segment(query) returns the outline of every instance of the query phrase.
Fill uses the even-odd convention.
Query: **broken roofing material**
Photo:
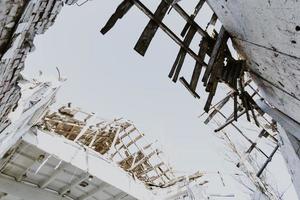
[[[0,134],[0,158],[16,143],[31,127],[37,123],[44,114],[45,110],[47,110],[49,105],[53,103],[56,94],[61,85],[61,81],[47,81],[40,79],[42,80],[30,80],[32,81],[23,80],[19,83],[21,90],[20,88],[21,97],[18,103],[18,107],[12,112],[7,116],[11,123],[4,129],[5,134]]]
[[[238,116],[239,120],[237,121],[234,120],[234,112],[231,111],[230,107],[235,101],[231,91],[229,91],[226,96],[217,103],[211,107],[208,113],[204,113],[200,116],[204,117],[206,115],[208,116],[204,121],[205,125],[209,123],[215,130],[217,136],[223,140],[231,152],[229,160],[239,168],[249,179],[249,180],[239,177],[238,181],[252,190],[256,187],[257,192],[269,199],[280,199],[279,193],[272,183],[272,175],[267,168],[273,158],[278,159],[275,155],[279,147],[277,124],[271,117],[260,110],[254,110],[253,113],[256,118],[255,120],[250,116],[252,120],[257,122],[260,126],[253,126],[252,124],[244,123],[247,121],[247,117],[241,103],[237,103],[237,109],[241,111]],[[261,99],[261,97],[258,91],[252,81],[249,79],[245,82],[247,83],[244,89],[251,95],[251,97],[257,101]]]
[[[76,108],[65,106],[60,108],[57,112],[50,112],[43,117],[38,127],[42,130],[50,131],[63,136],[68,139],[86,146],[105,156],[108,159],[117,163],[124,170],[150,187],[165,187],[175,178],[171,168],[161,159],[162,153],[159,149],[155,148],[153,143],[148,143],[143,135],[132,122],[123,119],[105,120],[99,118],[92,113],[88,113]]]
[[[22,138],[15,143],[0,161],[0,195],[6,195],[8,199],[40,200],[71,199],[77,199],[82,200],[94,198],[101,200],[116,200],[120,199],[128,200],[141,199],[146,200],[189,199],[194,197],[204,199],[208,199],[203,186],[208,182],[201,180],[203,174],[198,172],[188,176],[175,177],[171,170],[161,157],[162,153],[154,148],[154,144],[147,143],[143,134],[137,131],[135,126],[130,122],[122,119],[106,120],[97,117],[92,113],[88,113],[76,108],[67,107],[60,108],[57,112],[48,111],[37,125],[26,131]],[[151,154],[154,150],[155,154]]]
[[[118,166],[122,171],[127,173],[131,179],[138,183],[142,183],[145,186],[143,190],[151,190],[154,196],[153,199],[173,199],[182,196],[190,196],[191,192],[188,191],[188,187],[201,187],[207,183],[207,181],[200,180],[204,174],[200,172],[187,176],[175,176],[173,170],[164,160],[163,152],[157,148],[155,143],[149,143],[143,133],[130,121],[122,119],[109,120],[100,118],[94,113],[86,112],[78,108],[74,108],[69,104],[60,108],[56,111],[48,111],[37,125],[38,130],[45,133],[54,134],[79,145],[87,151],[99,154],[99,157],[109,163]],[[202,194],[205,188],[201,188]],[[102,169],[103,166],[97,166]],[[152,197],[146,197],[149,199]]]
[[[264,111],[259,108],[255,101],[259,98],[265,97],[276,105],[278,104],[272,96],[271,90],[277,94],[278,87],[263,77],[268,74],[257,73],[257,72],[248,60],[238,59],[233,57],[228,46],[228,41],[231,36],[222,25],[219,31],[216,30],[217,14],[221,14],[222,20],[227,20],[226,25],[231,27],[234,33],[234,28],[230,25],[237,25],[230,22],[236,19],[227,19],[228,7],[225,14],[219,9],[221,2],[216,2],[212,0],[207,0],[208,4],[213,6],[219,13],[213,13],[205,29],[200,27],[195,20],[206,0],[199,0],[193,12],[190,16],[176,1],[170,0],[161,0],[154,13],[139,0],[123,0],[106,24],[101,30],[101,34],[106,34],[116,23],[120,19],[134,6],[143,12],[150,20],[133,49],[143,56],[144,56],[149,46],[151,41],[159,28],[167,34],[173,41],[179,45],[180,49],[169,75],[169,76],[175,83],[178,79],[195,98],[201,98],[197,91],[197,87],[200,80],[208,93],[208,97],[204,109],[209,115],[206,124],[216,115],[221,115],[223,123],[216,128],[216,131],[223,131],[228,126],[232,126],[251,144],[247,151],[246,159],[254,149],[258,150],[266,159],[264,163],[261,163],[261,168],[248,170],[246,169],[250,178],[258,189],[268,193],[267,184],[263,183],[257,178],[261,176],[279,147],[277,134],[276,123],[270,118],[265,115]],[[264,137],[271,141],[273,145],[272,151],[268,154],[258,148],[257,143],[247,137],[234,122],[246,115],[247,121],[254,122],[257,128],[262,130],[258,131],[257,141]],[[178,14],[187,22],[179,37],[163,21],[169,10]],[[184,77],[179,77],[187,54],[189,54],[195,61],[195,66],[189,83]],[[214,96],[220,83],[228,86],[229,92],[225,98],[215,105],[212,106]],[[197,33],[202,37],[199,43],[199,52],[195,53],[190,47]],[[230,102],[232,113],[228,116],[221,112],[222,107]],[[263,92],[258,91],[251,81],[258,82]],[[295,176],[291,173],[293,180],[299,182],[298,175]],[[276,198],[276,194],[270,192],[270,198]],[[213,31],[209,32],[207,27],[213,27]],[[266,126],[272,127],[271,130],[267,130]],[[281,94],[285,97],[290,98],[289,95]],[[250,54],[250,61],[254,58]],[[299,162],[299,158],[295,158],[297,162]],[[270,86],[275,87],[270,90]],[[294,104],[294,100],[289,104]],[[253,172],[257,176],[253,177]],[[246,54],[244,57],[249,58]],[[286,113],[290,114],[290,110]],[[260,6],[260,3],[255,4]],[[207,63],[206,58],[209,58]]]
[[[202,70],[205,66],[204,74],[202,80],[205,89],[209,94],[204,109],[207,113],[208,112],[219,83],[225,83],[234,91],[232,95],[235,99],[234,108],[234,119],[237,120],[238,116],[237,103],[238,97],[244,106],[248,121],[250,121],[250,113],[252,114],[257,126],[258,124],[252,110],[258,109],[248,92],[243,89],[245,83],[244,79],[246,68],[245,61],[234,59],[227,44],[230,35],[222,26],[218,34],[216,30],[210,34],[199,26],[194,20],[196,16],[200,11],[205,1],[202,0],[196,5],[194,13],[190,15],[178,4],[171,1],[162,0],[154,13],[150,10],[139,0],[123,0],[119,6],[103,28],[101,30],[101,34],[106,34],[116,23],[120,19],[129,11],[132,6],[136,6],[150,18],[150,20],[140,37],[134,48],[140,54],[144,56],[153,38],[159,27],[172,39],[180,46],[180,50],[178,54],[168,77],[177,82],[187,53],[194,58],[196,62],[190,82],[189,84],[184,77],[180,77],[181,82],[190,92],[195,98],[200,98],[196,91]],[[181,39],[166,25],[162,21],[170,8],[172,8],[187,22],[181,34],[184,39]],[[200,42],[200,47],[198,55],[189,47],[196,33],[203,37]],[[207,27],[211,26],[215,26],[217,19],[216,15],[213,13]],[[206,55],[210,57],[209,62],[205,62]]]

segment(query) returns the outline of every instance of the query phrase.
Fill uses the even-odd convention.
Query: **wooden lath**
[[[251,79],[244,81],[243,88],[241,91],[250,96],[252,98],[244,99],[240,98],[239,102],[235,100],[236,94],[235,90],[230,91],[226,96],[213,106],[210,108],[208,116],[205,121],[206,125],[208,123],[217,115],[224,119],[224,123],[217,128],[215,132],[221,131],[228,126],[234,127],[241,136],[249,142],[250,146],[242,153],[242,157],[239,163],[237,163],[237,167],[240,167],[241,163],[245,162],[248,158],[254,149],[255,149],[266,158],[265,162],[257,173],[257,176],[260,177],[262,173],[272,159],[272,158],[279,147],[277,137],[276,139],[277,133],[276,123],[270,117],[265,115],[256,105],[255,101],[253,99],[254,97],[261,98],[258,92],[251,83]],[[246,117],[249,122],[252,118],[254,122],[257,126],[261,130],[254,141],[249,138],[234,122],[239,118],[244,115],[250,111],[250,113]],[[270,155],[266,153],[260,148],[257,145],[262,138],[266,138],[275,145],[274,149]],[[238,112],[235,114],[233,113],[227,116],[221,110],[227,105],[230,100],[234,103],[237,108]],[[248,110],[247,110],[245,105],[245,101],[249,101],[246,103],[250,104]]]
[[[170,1],[161,0],[161,2],[156,10],[154,14],[152,14],[153,18],[155,18],[156,19],[151,19],[145,28],[139,39],[136,44],[134,48],[140,55],[144,56],[151,42],[159,27],[159,24],[156,22],[159,21],[161,22],[167,13],[167,12],[170,7],[172,2]]]
[[[155,34],[159,28],[169,36],[179,47],[179,51],[168,76],[173,82],[177,82],[178,79],[195,98],[201,98],[196,89],[201,81],[208,95],[204,109],[209,115],[205,122],[207,124],[218,115],[222,117],[224,121],[214,132],[224,131],[227,126],[233,126],[250,144],[249,148],[246,149],[244,157],[247,158],[254,149],[268,159],[257,174],[258,177],[271,160],[278,148],[276,136],[276,125],[273,121],[268,119],[254,101],[255,98],[259,98],[259,92],[250,85],[251,81],[248,77],[252,72],[247,67],[246,60],[234,59],[227,44],[230,36],[223,25],[218,33],[215,28],[218,17],[214,12],[209,20],[205,31],[200,27],[195,20],[206,0],[198,0],[197,4],[192,14],[188,14],[179,4],[172,0],[162,0],[154,14],[139,0],[127,0],[143,12],[150,20],[143,32],[134,48],[138,53],[144,56]],[[186,23],[179,36],[172,31],[167,25],[162,22],[166,16],[168,9],[173,10],[178,13],[180,17],[186,21]],[[245,115],[248,122],[254,122],[256,126],[262,130],[261,134],[258,134],[257,139],[253,141],[235,124],[239,119]],[[189,79],[180,76],[187,54],[188,54],[195,60],[195,64],[192,75]],[[274,151],[269,155],[257,146],[257,142],[265,136],[276,145]],[[220,83],[225,84],[230,91],[221,101],[214,105],[214,98]],[[199,42],[199,50],[197,54],[189,47],[195,40],[197,34],[201,35],[201,40],[196,42]],[[221,111],[229,102],[233,102],[231,107],[232,113],[228,116]],[[212,26],[213,28],[212,34],[207,33],[207,29]],[[206,60],[209,56],[208,64]],[[114,17],[115,13],[109,21]]]
[[[200,95],[196,92],[199,81],[202,80],[206,92],[208,92],[208,97],[204,109],[207,113],[209,111],[219,83],[224,83],[230,87],[234,92],[233,96],[234,98],[234,119],[237,120],[238,116],[238,110],[237,103],[239,97],[244,104],[241,105],[244,109],[249,121],[251,112],[257,125],[259,124],[253,114],[256,107],[248,93],[243,91],[243,79],[246,69],[245,61],[239,60],[235,60],[231,54],[227,42],[230,36],[222,25],[219,33],[214,29],[210,35],[207,31],[209,26],[215,27],[218,17],[214,12],[207,24],[206,30],[202,29],[195,20],[206,0],[199,0],[192,14],[188,14],[180,5],[172,0],[161,0],[155,12],[154,13],[149,9],[139,0],[123,0],[101,31],[102,34],[106,34],[116,23],[120,19],[134,6],[135,6],[151,19],[142,33],[134,48],[138,53],[144,56],[154,36],[159,28],[167,34],[174,42],[178,44],[180,48],[174,63],[168,76],[175,82],[179,79],[180,81],[195,98],[200,98]],[[167,14],[168,10],[173,10],[178,13],[180,17],[186,21],[186,23],[181,32],[180,36],[177,36],[163,21]],[[189,82],[183,77],[180,77],[180,73],[183,67],[187,53],[195,60],[195,66]],[[197,54],[189,48],[197,33],[202,37],[199,43],[199,51]],[[205,61],[206,56],[209,56],[209,61],[207,64]],[[201,79],[201,71],[204,71],[203,77]]]
[[[163,153],[159,150],[154,148],[152,144],[145,141],[144,134],[137,129],[133,123],[122,119],[108,120],[99,119],[94,113],[88,113],[76,108],[72,108],[70,104],[67,106],[63,106],[56,112],[48,112],[43,118],[38,127],[43,130],[49,131],[65,137],[70,140],[81,143],[87,147],[92,149],[110,159],[119,165],[123,169],[148,185],[155,185],[159,187],[168,184],[169,181],[175,178],[171,168],[161,159],[160,154]]]

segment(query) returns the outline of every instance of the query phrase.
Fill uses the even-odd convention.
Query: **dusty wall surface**
[[[208,0],[208,2],[218,16],[220,20],[233,38],[235,47],[242,56],[249,61],[246,63],[253,72],[255,80],[260,87],[266,98],[271,104],[300,123],[300,29],[300,3],[296,0],[288,0],[284,1],[276,0],[269,1],[253,0]]]
[[[235,47],[239,54],[247,60],[247,64],[253,74],[253,78],[260,88],[261,93],[269,103],[296,121],[300,122],[300,25],[300,2],[297,0],[284,0],[286,1],[274,0],[265,1],[257,0],[208,0],[210,5],[216,13],[228,32],[230,32]],[[285,159],[295,187],[298,194],[300,197],[299,185],[300,187],[299,156],[299,137],[294,136],[289,132],[293,130],[292,126],[288,125],[283,128],[285,129],[280,129],[281,137],[281,153]],[[278,124],[282,125],[281,120]]]
[[[54,23],[57,16],[64,4],[70,5],[76,3],[77,0],[0,0],[0,133],[9,124],[8,115],[16,105],[21,95],[20,92],[20,88],[16,85],[21,72],[24,67],[24,62],[28,53],[34,50],[33,39],[38,34],[43,34]]]

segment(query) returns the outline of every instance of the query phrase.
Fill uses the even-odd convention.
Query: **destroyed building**
[[[141,0],[124,0],[101,30],[104,35],[135,6],[150,19],[133,50],[144,56],[157,30],[161,28],[180,48],[174,63],[170,70],[169,77],[174,82],[180,81],[195,98],[205,97],[198,91],[203,85],[207,94],[204,110],[208,115],[205,123],[218,119],[219,126],[214,131],[222,132],[227,142],[231,142],[225,127],[232,126],[249,142],[249,146],[242,154],[238,154],[240,161],[237,166],[247,174],[256,187],[270,199],[279,199],[261,177],[273,156],[279,149],[285,159],[298,195],[300,186],[299,134],[297,132],[299,125],[299,101],[298,76],[300,29],[298,23],[300,6],[297,1],[289,0],[284,2],[240,1],[230,1],[200,0],[195,3],[194,13],[188,13],[179,5],[186,0],[179,1],[163,0],[158,2],[157,9],[152,11]],[[21,74],[27,54],[34,50],[33,40],[36,35],[44,33],[54,22],[64,4],[70,5],[78,3],[77,1],[49,0],[18,0],[12,1],[0,0],[0,45],[1,85],[0,112],[1,172],[7,176],[0,180],[6,192],[0,195],[8,195],[7,199],[17,199],[25,193],[20,189],[25,187],[28,195],[24,199],[42,199],[46,193],[47,199],[57,199],[57,193],[61,198],[87,199],[104,192],[104,199],[144,199],[146,195],[150,199],[158,198],[148,191],[149,187],[170,187],[183,180],[172,174],[171,168],[162,161],[154,164],[148,162],[148,158],[160,154],[155,149],[145,154],[146,146],[139,147],[138,153],[131,154],[127,148],[144,137],[132,123],[115,120],[96,124],[91,128],[85,124],[92,115],[82,120],[74,120],[75,113],[80,111],[65,107],[56,112],[44,114],[53,101],[61,81],[26,83]],[[120,173],[120,180],[132,182],[125,173],[142,182],[135,185],[143,194],[137,193],[131,188],[127,188],[103,174],[98,174],[97,168],[89,169],[86,163],[90,157],[81,154],[88,152],[87,147],[114,161],[123,171],[117,168],[115,173]],[[72,156],[58,152],[42,143],[35,143],[35,137],[45,141],[52,140],[59,145],[69,140],[73,143],[63,147],[67,149],[78,143],[79,157],[84,164],[75,159],[72,165]],[[175,12],[187,22],[179,36],[162,21],[169,12]],[[243,116],[260,131],[255,140],[249,139],[237,125]],[[208,4],[214,12],[206,28],[199,26],[196,17],[204,4]],[[191,77],[184,77],[180,75],[186,56],[191,56],[195,61],[195,66]],[[258,168],[253,167],[248,159],[255,149],[265,158]],[[69,176],[74,167],[79,170],[68,185],[61,182],[51,185],[60,175]],[[117,134],[120,127],[124,132],[124,138],[130,137],[130,126],[139,134],[127,144]],[[228,94],[220,100],[215,99],[217,88],[221,84],[228,85]],[[273,149],[266,154],[258,145],[258,140],[267,139]],[[199,52],[195,52],[189,47],[196,34],[200,34]],[[239,56],[235,58],[232,54],[232,47],[228,45],[228,40],[232,41],[233,45]],[[64,137],[52,137],[44,132],[53,132]],[[81,185],[84,191],[70,190],[77,185]],[[228,115],[224,114],[223,109],[227,106],[232,112]],[[214,28],[217,20],[223,25],[220,29]],[[15,171],[17,165],[26,164],[22,170]],[[115,169],[109,164],[97,163],[111,169]],[[70,159],[71,165],[63,163]],[[119,160],[114,160],[115,156],[120,156]],[[202,174],[194,174],[198,179]],[[19,189],[12,190],[11,185]],[[188,193],[184,187],[182,193]],[[111,147],[117,148],[113,153]],[[180,197],[174,194],[173,199]],[[91,185],[85,180],[91,180]],[[104,180],[97,180],[100,176]],[[99,158],[94,162],[100,162]]]

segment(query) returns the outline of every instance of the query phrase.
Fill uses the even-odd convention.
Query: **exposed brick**
[[[39,0],[35,1],[21,0],[2,0],[0,3],[0,76],[0,132],[11,123],[8,118],[8,115],[17,104],[21,96],[19,87],[17,83],[20,73],[24,67],[24,63],[28,53],[34,51],[34,46],[33,41],[36,34],[42,34],[51,26],[52,26],[64,3],[70,5],[76,3],[78,0]]]

